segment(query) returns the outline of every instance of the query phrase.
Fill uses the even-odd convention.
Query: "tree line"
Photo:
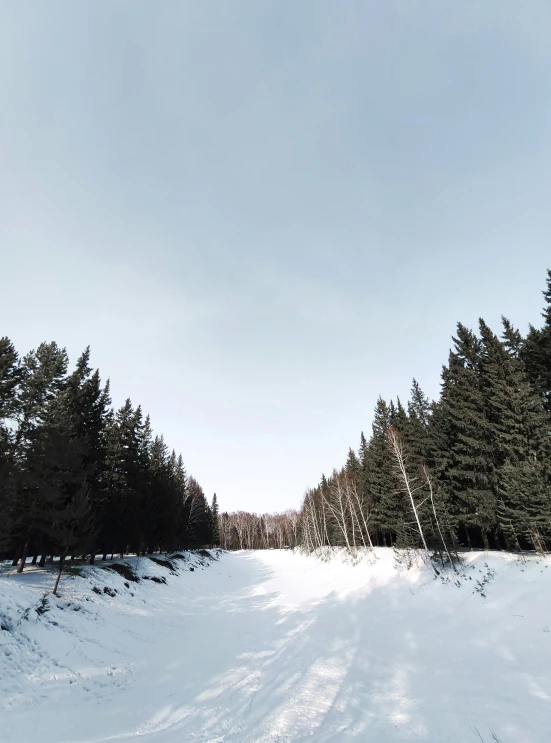
[[[71,371],[66,350],[55,343],[44,343],[21,358],[11,341],[4,336],[0,341],[0,557],[11,560],[22,572],[28,559],[44,565],[47,559],[59,555],[61,565],[67,556],[88,556],[91,564],[99,554],[104,559],[115,553],[152,553],[215,544],[218,538],[218,507],[215,495],[210,506],[199,483],[186,471],[182,457],[169,449],[162,435],[154,435],[149,417],[129,399],[116,411],[112,408],[108,381],[102,385],[99,372],[90,367],[90,349],[86,348]]]
[[[442,369],[440,399],[431,402],[414,379],[409,400],[405,406],[400,400],[377,400],[369,438],[361,432],[358,450],[350,448],[345,463],[306,492],[296,526],[279,524],[290,546],[301,546],[310,551],[329,546],[342,546],[352,551],[360,547],[384,546],[435,552],[450,560],[457,549],[470,548],[547,551],[551,542],[551,270],[547,274],[543,327],[532,327],[524,337],[505,317],[499,336],[481,318],[477,334],[459,322],[447,363]],[[274,547],[276,522],[289,520],[289,515],[262,516],[231,514],[221,528],[226,543],[237,549],[250,544]],[[260,537],[267,527],[272,535],[269,539]]]
[[[297,546],[299,541],[300,515],[297,510],[289,510],[281,514],[267,514],[259,515],[244,511],[219,514],[219,544],[224,549],[230,550],[253,549],[279,549]]]

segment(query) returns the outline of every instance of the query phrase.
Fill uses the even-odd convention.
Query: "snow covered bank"
[[[206,569],[207,559],[193,556],[177,572],[142,559],[141,571],[166,579],[166,586],[149,581],[130,582],[118,574],[94,567],[85,578],[65,580],[62,598],[48,597],[46,611],[38,614],[45,578],[40,572],[0,578],[0,616],[13,630],[0,632],[0,741],[23,743],[129,743],[141,737],[152,743],[244,743],[276,741],[426,741],[432,743],[491,742],[493,732],[502,743],[543,743],[550,740],[551,696],[551,560],[531,559],[524,563],[504,554],[468,554],[463,578],[442,584],[426,567],[397,573],[392,550],[377,550],[377,562],[365,560],[355,567],[339,556],[328,562],[286,551],[224,553]],[[36,605],[22,620],[24,608]]]

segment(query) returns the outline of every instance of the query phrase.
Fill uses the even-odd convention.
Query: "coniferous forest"
[[[216,495],[210,507],[198,482],[186,473],[182,457],[169,450],[162,436],[154,436],[149,418],[128,399],[119,410],[112,410],[108,382],[102,387],[99,372],[90,368],[90,350],[86,349],[70,372],[66,350],[47,342],[21,358],[8,338],[0,339],[0,553],[23,569],[28,558],[43,564],[49,556],[102,555],[166,551],[216,543],[228,549],[300,546],[311,551],[326,546],[360,547],[391,546],[447,553],[462,548],[474,548],[548,551],[551,541],[551,274],[548,270],[542,328],[531,326],[525,337],[505,317],[498,335],[481,319],[476,333],[459,323],[447,364],[443,367],[440,399],[431,402],[414,379],[409,401],[377,399],[370,438],[361,433],[358,450],[350,449],[345,463],[306,492],[301,510],[262,516],[245,512],[218,514]]]
[[[345,464],[306,493],[300,513],[260,516],[245,513],[223,514],[220,523],[220,544],[226,548],[299,546],[311,551],[328,546],[358,547],[391,546],[444,553],[473,548],[548,551],[551,544],[551,271],[548,271],[542,327],[531,327],[525,337],[504,317],[500,331],[496,333],[481,319],[476,333],[459,323],[447,363],[442,370],[440,399],[431,402],[414,379],[409,401],[377,399],[370,437],[361,432],[358,450],[350,448]]]
[[[21,358],[9,338],[0,338],[0,555],[13,561],[21,572],[27,560],[44,565],[48,559],[87,556],[92,564],[98,554],[105,559],[110,555],[131,552],[139,554],[166,551],[212,544],[215,537],[217,504],[210,507],[198,482],[186,472],[182,456],[170,451],[162,435],[154,435],[149,418],[128,399],[117,411],[112,409],[108,382],[102,386],[99,372],[90,368],[90,349],[86,348],[71,371],[66,350],[53,343],[44,343]]]

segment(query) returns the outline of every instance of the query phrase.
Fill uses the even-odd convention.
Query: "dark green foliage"
[[[302,514],[306,548],[343,543],[343,531],[336,528],[328,501],[334,482],[345,473],[355,483],[359,497],[353,508],[366,520],[373,544],[419,548],[421,528],[427,544],[445,558],[456,546],[517,549],[532,548],[545,553],[551,540],[551,275],[548,271],[543,328],[531,328],[526,338],[504,317],[501,339],[480,319],[479,336],[459,323],[447,364],[442,370],[441,399],[431,404],[414,379],[407,411],[399,400],[388,405],[379,397],[369,441],[362,432],[358,454],[349,449],[345,467],[306,495]],[[399,431],[411,495],[407,491],[386,433]],[[411,497],[418,508],[419,524],[412,521]]]
[[[403,431],[406,437],[411,455],[417,465],[422,462],[430,462],[434,458],[433,453],[433,445],[430,426],[431,419],[432,405],[421,389],[416,380],[414,379],[412,384],[411,393],[411,398],[408,404],[408,409],[405,426],[398,429]]]
[[[219,511],[218,502],[217,498],[216,493],[214,493],[211,506],[211,542],[212,546],[219,546],[220,544],[219,515]]]
[[[479,534],[484,544],[488,547],[488,532],[495,527],[495,490],[492,486],[493,458],[491,428],[486,418],[481,376],[481,341],[470,331],[458,323],[457,338],[453,339],[455,348],[450,354],[448,365],[442,371],[442,391],[434,436],[438,442],[435,454],[435,470],[448,504],[448,511],[455,527],[461,524],[468,529]]]
[[[21,368],[19,364],[19,357],[11,341],[5,336],[0,339],[0,424],[4,430],[4,434],[7,435],[4,426],[7,419],[11,418],[15,410],[15,403],[17,391],[21,376]]]
[[[525,342],[521,348],[521,355],[524,362],[529,379],[541,395],[545,409],[551,413],[551,270],[547,271],[547,285],[544,295],[546,305],[542,313],[544,320],[544,326],[540,329],[531,327]]]
[[[401,509],[401,497],[397,496],[392,457],[386,438],[386,431],[391,422],[391,414],[395,413],[393,407],[389,407],[385,401],[379,398],[375,408],[371,439],[364,452],[360,452],[360,459],[362,466],[362,499],[370,516],[371,527],[376,535],[376,542],[382,546],[389,545],[395,540],[396,526],[400,518],[398,514]]]
[[[41,556],[42,566],[48,555],[59,555],[60,576],[66,554],[89,555],[92,563],[98,550],[104,556],[115,553],[176,550],[190,544],[200,546],[212,542],[212,516],[199,484],[186,475],[182,457],[168,451],[162,436],[153,437],[150,421],[128,399],[116,413],[110,409],[109,381],[102,387],[99,372],[90,368],[90,349],[86,349],[78,359],[74,370],[68,374],[68,355],[54,343],[44,343],[21,359],[8,339],[3,337],[0,341],[0,553],[11,558],[23,569],[28,555]]]

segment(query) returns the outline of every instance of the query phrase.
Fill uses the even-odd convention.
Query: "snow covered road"
[[[534,560],[526,565],[503,555],[473,555],[460,586],[435,580],[427,568],[396,573],[391,550],[378,550],[378,561],[352,566],[338,557],[327,563],[287,551],[224,553],[218,561],[177,576],[167,574],[167,585],[141,584],[121,589],[123,579],[114,574],[111,584],[119,589],[115,597],[93,593],[89,580],[66,580],[63,599],[46,614],[22,627],[27,644],[15,647],[6,631],[0,634],[0,742],[5,743],[138,743],[249,743],[258,742],[421,741],[432,743],[492,743],[492,732],[501,743],[544,743],[550,739],[551,699],[551,561]],[[24,592],[44,590],[43,577],[29,573],[23,586],[13,577],[1,579],[0,597],[9,607],[30,602]]]

